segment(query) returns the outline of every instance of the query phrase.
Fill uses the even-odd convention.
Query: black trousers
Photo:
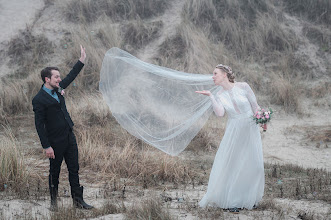
[[[69,182],[72,190],[74,188],[80,187],[79,181],[79,177],[78,170],[79,172],[78,153],[78,148],[76,140],[74,133],[70,131],[68,136],[64,140],[52,143],[52,147],[55,155],[55,159],[50,159],[49,182],[49,188],[53,187],[58,188],[60,171],[61,169],[61,165],[64,158],[69,174]]]

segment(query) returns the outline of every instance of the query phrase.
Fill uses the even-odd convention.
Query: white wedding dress
[[[233,88],[229,90],[221,89],[216,95],[211,97],[215,114],[222,117],[226,111],[228,118],[226,129],[215,158],[210,175],[207,192],[199,203],[201,207],[211,206],[223,208],[243,208],[252,209],[262,198],[264,191],[264,169],[262,147],[261,138],[259,128],[252,119],[253,112],[259,107],[257,103],[255,95],[247,83],[243,82],[236,82]]]

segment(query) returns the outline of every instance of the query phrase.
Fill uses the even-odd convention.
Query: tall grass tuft
[[[24,157],[22,151],[19,147],[16,139],[10,129],[10,127],[4,127],[5,131],[5,136],[1,138],[0,145],[0,191],[5,189],[7,187],[16,191],[20,191],[21,187],[26,185],[29,178],[29,174],[26,168],[24,161]]]
[[[126,220],[133,219],[146,220],[150,219],[157,220],[170,220],[174,219],[170,214],[168,209],[163,207],[162,202],[155,198],[151,198],[144,201],[140,201],[142,202],[138,204],[137,203],[130,208],[129,207],[127,211],[125,214]]]
[[[103,129],[109,129],[109,125],[103,128],[96,127],[78,132],[77,136],[80,148],[80,164],[87,167],[92,170],[96,171],[104,177],[115,180],[121,178],[126,178],[128,182],[134,181],[133,182],[142,184],[146,188],[151,185],[157,185],[161,182],[175,182],[175,183],[183,181],[185,178],[190,179],[190,175],[194,173],[194,171],[188,174],[183,161],[165,154],[162,152],[152,149],[135,138],[123,131],[120,133],[112,133],[112,145],[105,140],[111,137],[105,136],[107,132],[103,132]]]
[[[288,113],[292,112],[293,113],[297,113],[302,114],[302,108],[300,104],[300,95],[301,93],[296,81],[292,80],[288,80],[284,77],[280,75],[277,76],[279,77],[275,76],[272,78],[270,86],[269,91],[271,95],[271,103],[277,104],[283,106],[284,106],[284,110]]]
[[[91,23],[96,21],[100,16],[105,15],[110,18],[117,21],[123,20],[134,19],[139,18],[143,19],[162,14],[167,7],[170,1],[156,0],[101,0],[97,1],[87,0],[71,0],[64,3],[60,3],[67,19],[72,22],[79,23]]]
[[[12,116],[22,114],[30,113],[32,109],[32,105],[31,102],[34,95],[38,92],[42,85],[42,81],[38,73],[34,73],[29,75],[26,79],[19,80],[7,82],[0,82],[0,88],[1,86],[0,95],[0,117]]]

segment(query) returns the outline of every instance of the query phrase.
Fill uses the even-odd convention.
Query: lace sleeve
[[[215,97],[212,93],[210,97],[212,102],[213,108],[213,109],[216,115],[220,117],[223,117],[225,112],[224,108],[220,101],[218,97],[215,98]]]
[[[253,113],[255,113],[256,112],[258,108],[260,108],[257,102],[256,96],[255,95],[253,91],[250,86],[246,83],[242,83],[244,84],[244,88],[246,92],[246,95],[250,103]]]

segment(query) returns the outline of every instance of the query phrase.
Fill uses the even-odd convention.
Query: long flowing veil
[[[211,102],[208,96],[195,93],[195,91],[209,89],[213,94],[217,92],[219,88],[214,86],[211,75],[192,74],[178,71],[144,62],[124,51],[118,48],[112,48],[106,52],[102,65],[100,76],[99,88],[105,101],[119,124],[131,134],[149,144],[171,155],[177,155],[186,148],[186,147],[203,126],[212,112]]]

